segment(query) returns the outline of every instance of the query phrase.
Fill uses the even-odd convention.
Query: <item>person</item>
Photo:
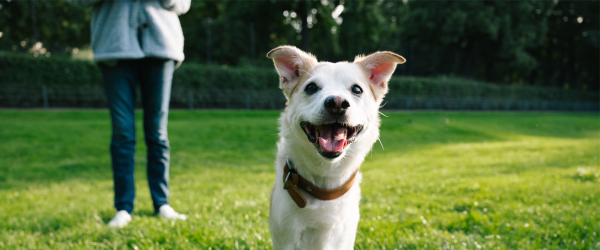
[[[147,177],[155,213],[168,219],[186,219],[185,215],[178,213],[169,205],[169,176],[170,148],[167,133],[167,124],[172,78],[174,69],[179,66],[184,59],[183,48],[183,35],[178,16],[187,12],[190,8],[191,0],[156,0],[152,1],[132,0],[109,1],[93,0],[82,0],[94,6],[91,23],[91,48],[94,53],[94,61],[98,63],[102,73],[104,86],[112,124],[112,134],[110,149],[115,194],[114,203],[117,213],[107,226],[122,227],[129,223],[134,207],[135,190],[134,177],[134,158],[136,139],[135,112],[136,100],[136,86],[139,81],[143,113],[143,125],[145,140],[147,147]]]

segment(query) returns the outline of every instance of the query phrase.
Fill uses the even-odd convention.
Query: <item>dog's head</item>
[[[292,134],[303,139],[304,143],[311,144],[319,154],[327,159],[335,159],[345,154],[348,148],[362,140],[370,129],[378,131],[378,110],[383,98],[387,92],[388,82],[398,63],[405,63],[405,58],[391,52],[379,52],[366,56],[357,56],[353,63],[347,62],[332,63],[326,62],[318,62],[314,56],[306,53],[292,46],[281,46],[270,51],[267,56],[273,60],[280,77],[280,87],[283,91],[288,101],[287,119],[291,125]],[[377,138],[370,138],[368,149],[374,143]]]

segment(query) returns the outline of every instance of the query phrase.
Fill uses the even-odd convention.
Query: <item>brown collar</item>
[[[298,189],[299,188],[305,191],[310,194],[314,197],[321,200],[333,200],[338,198],[345,194],[352,186],[354,182],[358,169],[354,173],[348,181],[341,186],[337,188],[333,189],[323,189],[319,188],[308,181],[298,174],[296,170],[290,169],[287,162],[286,163],[284,169],[284,189],[287,190],[291,197],[294,201],[300,208],[304,208],[307,204],[306,199]]]

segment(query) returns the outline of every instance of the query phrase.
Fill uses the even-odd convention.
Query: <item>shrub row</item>
[[[36,58],[28,54],[23,54],[0,52],[0,83],[12,84],[24,86],[33,86],[58,84],[81,85],[81,84],[92,85],[101,84],[102,78],[99,68],[93,62],[80,60],[73,60],[69,58],[53,57],[40,57]]]
[[[575,102],[599,102],[599,93],[567,89],[520,85],[501,85],[460,78],[448,77],[426,77],[394,76],[389,84],[390,96],[445,98],[485,100],[548,101]],[[56,85],[79,88],[83,85],[101,85],[101,74],[99,68],[92,62],[65,58],[46,57],[36,58],[29,55],[2,52],[0,56],[0,84],[9,84],[13,86],[32,87],[43,85],[51,86]],[[185,63],[174,72],[173,87],[174,92],[192,89],[199,91],[213,89],[245,90],[254,91],[278,90],[278,76],[273,68],[236,68],[189,63]]]
[[[582,102],[593,102],[597,103],[599,100],[599,94],[595,92],[588,92],[581,90],[570,90],[566,89],[525,85],[501,85],[461,78],[445,77],[422,77],[400,76],[394,76],[390,82],[389,87],[390,95],[412,97],[448,98],[463,99],[488,100],[540,101]]]

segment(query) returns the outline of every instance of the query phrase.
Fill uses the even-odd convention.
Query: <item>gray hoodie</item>
[[[187,12],[190,8],[191,0],[114,0],[110,1],[92,0],[82,0],[93,5],[93,13],[91,23],[91,48],[94,52],[94,61],[98,62],[107,61],[114,61],[120,59],[138,59],[148,57],[171,59],[177,61],[179,65],[184,59],[183,47],[184,39],[178,16]]]

